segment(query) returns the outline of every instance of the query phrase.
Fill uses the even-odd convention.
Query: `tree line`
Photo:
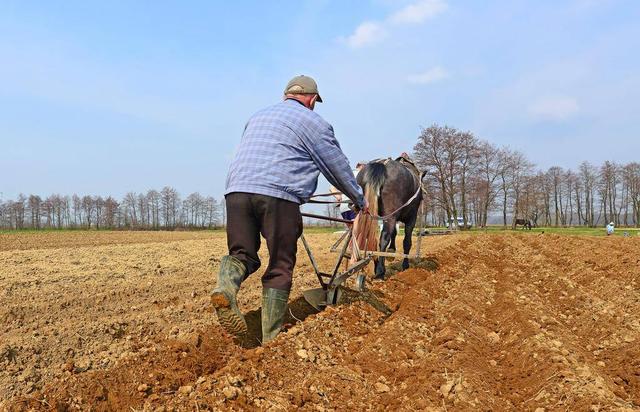
[[[422,130],[413,149],[413,157],[420,169],[427,172],[423,181],[426,193],[423,205],[423,218],[428,225],[445,226],[460,219],[464,228],[470,225],[483,227],[489,224],[515,225],[515,219],[527,219],[537,226],[602,226],[611,221],[617,226],[640,226],[640,162],[623,164],[607,160],[600,166],[584,161],[575,169],[565,169],[557,165],[541,171],[521,152],[505,147],[498,147],[466,131],[447,126],[433,125]],[[174,188],[164,187],[161,191],[151,190],[145,193],[128,193],[120,200],[107,196],[65,196],[54,194],[44,198],[37,195],[20,195],[14,200],[0,201],[0,229],[81,228],[112,229],[148,229],[211,228],[222,225],[225,220],[224,204],[195,192],[183,199]],[[338,210],[329,205],[326,210],[329,215],[338,215]]]
[[[177,190],[168,186],[159,191],[151,189],[145,193],[128,192],[121,200],[109,197],[73,194],[73,196],[54,194],[44,198],[38,195],[28,195],[21,194],[14,200],[0,201],[0,229],[61,229],[65,228],[100,229],[152,229],[150,230],[185,228],[213,228],[221,225],[224,218],[224,208],[214,197],[193,193],[182,199]]]
[[[461,131],[448,126],[433,125],[422,130],[414,149],[414,158],[420,169],[426,172],[424,183],[427,194],[424,203],[426,219],[430,225],[445,225],[461,218],[465,227],[470,224],[482,227],[490,223],[500,223],[506,226],[515,225],[515,218],[528,219],[535,225],[554,226],[600,226],[613,221],[616,226],[640,226],[640,162],[621,164],[614,161],[606,161],[598,166],[584,161],[575,170],[554,166],[544,170],[539,169],[521,152],[505,147],[497,147],[467,131]]]

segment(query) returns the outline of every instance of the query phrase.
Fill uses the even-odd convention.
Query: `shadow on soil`
[[[410,269],[422,269],[430,271],[435,271],[439,268],[439,264],[437,258],[433,256],[429,256],[424,258],[414,259],[410,259]],[[402,259],[394,260],[392,264],[386,266],[386,278],[394,276],[403,271],[402,266]],[[387,258],[387,263],[389,260]]]
[[[241,346],[248,349],[257,347],[261,345],[262,336],[261,323],[261,308],[245,313],[245,320],[246,320],[249,332],[248,336],[241,344]],[[312,307],[302,296],[290,302],[289,303],[289,312],[285,320],[285,324],[293,324],[304,321],[308,316],[319,313],[314,307]]]

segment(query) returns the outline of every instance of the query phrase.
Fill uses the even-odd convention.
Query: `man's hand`
[[[369,214],[369,205],[367,200],[365,197],[363,207],[361,211],[365,214]]]
[[[363,204],[361,205],[357,205],[353,203],[349,203],[349,207],[354,211],[357,213],[361,212],[368,213],[369,209],[369,207],[368,203],[366,199],[363,199]]]

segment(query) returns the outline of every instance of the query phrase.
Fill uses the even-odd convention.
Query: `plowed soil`
[[[207,300],[219,259],[225,252],[224,233],[159,233],[113,234],[91,233],[85,242],[53,233],[13,241],[10,234],[0,239],[0,351],[0,410],[295,410],[636,410],[640,403],[640,238],[605,238],[513,233],[485,235],[458,235],[424,238],[425,259],[382,282],[369,283],[369,292],[393,311],[389,316],[362,299],[315,314],[301,297],[301,290],[317,286],[308,259],[300,252],[291,299],[290,329],[268,345],[259,347],[260,280],[256,273],[243,284],[239,300],[255,336],[239,347],[218,327]],[[337,234],[311,234],[306,237],[316,250],[320,265],[328,269],[335,256],[327,252]]]

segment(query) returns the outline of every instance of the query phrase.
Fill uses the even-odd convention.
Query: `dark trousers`
[[[261,264],[258,254],[261,241],[260,234],[265,238],[269,254],[269,263],[262,278],[263,287],[285,290],[291,290],[293,270],[296,262],[297,240],[302,233],[302,218],[298,203],[264,195],[236,192],[225,195],[227,216],[227,239],[229,254],[235,257],[244,263],[247,269],[246,277],[258,270]]]

